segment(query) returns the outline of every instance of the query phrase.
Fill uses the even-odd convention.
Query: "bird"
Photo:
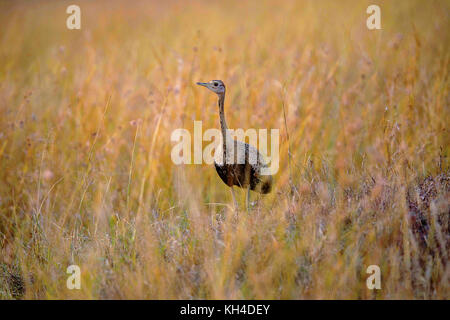
[[[233,187],[236,186],[247,190],[246,203],[247,211],[249,211],[250,201],[250,190],[257,192],[261,194],[266,194],[271,192],[273,183],[273,177],[269,174],[263,174],[264,169],[268,169],[268,164],[265,156],[259,152],[257,148],[252,145],[232,138],[225,119],[224,109],[224,105],[226,89],[224,82],[221,80],[212,80],[208,82],[197,82],[197,84],[206,88],[217,94],[222,140],[222,144],[216,149],[214,163],[216,171],[223,182],[230,187],[235,207],[236,210],[238,207]]]

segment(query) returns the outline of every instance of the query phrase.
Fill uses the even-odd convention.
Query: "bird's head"
[[[224,83],[220,80],[212,80],[208,82],[197,82],[197,85],[199,85],[203,86],[207,88],[215,93],[220,96],[225,94],[225,87]]]

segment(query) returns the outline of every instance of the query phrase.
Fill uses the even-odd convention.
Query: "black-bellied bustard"
[[[246,200],[247,210],[249,210],[250,200],[250,190],[265,194],[270,192],[272,188],[273,179],[270,174],[263,174],[263,169],[268,169],[266,159],[255,147],[247,143],[235,140],[231,136],[226,123],[224,112],[224,102],[226,89],[224,83],[220,80],[212,80],[208,82],[197,82],[198,85],[204,86],[218,95],[218,101],[221,131],[223,144],[216,150],[215,165],[216,171],[224,183],[230,187],[235,206],[237,209],[237,204],[234,192],[233,186],[236,186],[247,189],[247,195]]]

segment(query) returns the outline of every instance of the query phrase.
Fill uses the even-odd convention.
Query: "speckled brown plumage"
[[[268,175],[261,175],[261,168],[265,166],[259,152],[249,144],[234,140],[234,150],[238,150],[238,148],[244,148],[245,152],[245,164],[233,163],[229,164],[217,161],[215,163],[215,167],[218,174],[224,183],[231,187],[236,186],[243,188],[248,188],[250,185],[250,190],[264,194],[266,194],[270,192],[272,188],[272,176]],[[255,149],[257,153],[257,160],[255,164],[250,164],[249,160],[252,149]],[[225,154],[224,158],[227,158]]]

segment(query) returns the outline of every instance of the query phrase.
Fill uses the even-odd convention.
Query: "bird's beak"
[[[208,83],[202,82],[197,82],[197,86],[198,85],[202,86],[207,87]]]

